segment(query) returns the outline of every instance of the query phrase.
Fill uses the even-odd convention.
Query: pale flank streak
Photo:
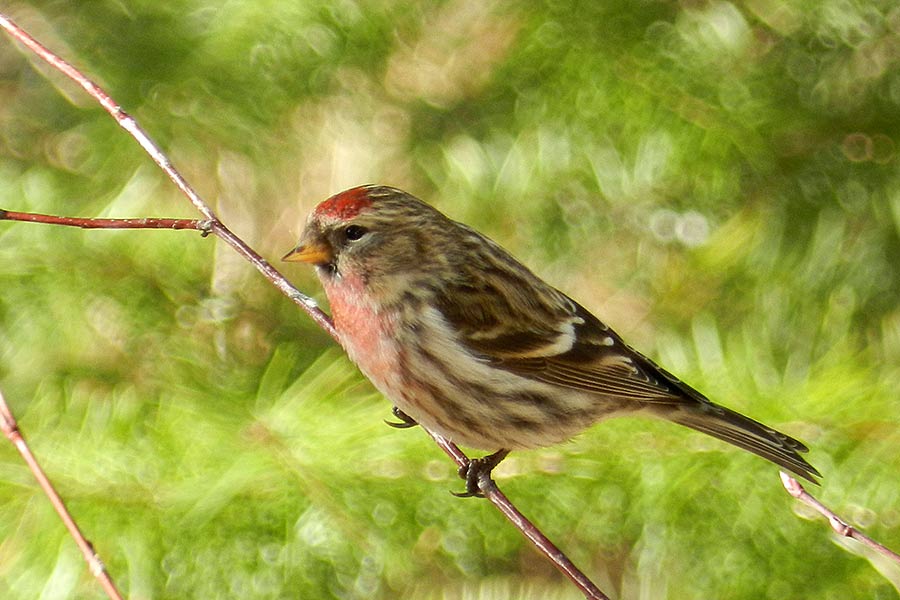
[[[467,352],[439,311],[430,307],[425,310],[415,336],[420,352],[407,352],[405,368],[431,383],[432,391],[422,390],[399,401],[410,404],[404,410],[423,424],[432,427],[460,444],[486,449],[538,447],[566,440],[594,422],[598,416],[592,407],[598,403],[595,396],[528,379],[494,365]],[[554,347],[564,351],[572,346],[572,333],[558,336]],[[446,416],[430,422],[430,414],[442,414]]]

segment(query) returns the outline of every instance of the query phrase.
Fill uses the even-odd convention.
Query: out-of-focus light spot
[[[397,460],[387,459],[385,460],[379,460],[371,465],[371,473],[377,476],[392,479],[397,479],[407,475],[407,470],[404,462]]]
[[[199,320],[199,308],[195,305],[182,305],[177,308],[175,312],[175,319],[179,328],[186,329],[192,329]]]
[[[880,517],[879,521],[886,527],[892,529],[900,526],[900,511],[896,508],[888,508],[880,513]]]
[[[870,137],[862,133],[851,133],[845,137],[841,145],[841,149],[845,157],[852,162],[861,162],[869,160],[873,157],[873,143]]]
[[[373,508],[371,514],[374,522],[382,527],[387,527],[391,525],[396,521],[398,514],[398,510],[394,504],[386,501],[377,502]]]
[[[219,324],[233,319],[239,307],[233,298],[217,296],[205,299],[194,305],[182,305],[176,311],[175,316],[178,326],[184,329],[190,329],[200,324]]]
[[[718,98],[722,107],[728,111],[748,113],[747,109],[753,105],[754,101],[754,96],[749,89],[743,82],[725,77],[720,85],[718,91]]]
[[[333,534],[332,530],[323,514],[314,508],[310,508],[302,514],[296,523],[295,530],[297,538],[307,545],[313,547],[326,545]]]
[[[467,546],[466,541],[466,537],[463,532],[456,530],[445,532],[442,537],[442,541],[441,545],[446,552],[451,555],[459,555],[464,553]]]
[[[647,41],[655,43],[663,42],[669,40],[675,30],[671,22],[659,20],[652,23],[645,29],[644,36]]]
[[[868,204],[869,197],[869,193],[865,186],[859,181],[855,179],[851,179],[844,182],[837,188],[836,194],[838,201],[843,208],[852,213],[863,211]]]
[[[209,298],[203,300],[201,304],[204,310],[204,317],[208,322],[217,323],[221,323],[230,320],[235,316],[238,306],[234,298],[217,296]]]
[[[272,543],[268,544],[265,544],[259,547],[258,555],[263,562],[269,565],[278,565],[282,563],[284,558],[283,550],[283,546],[279,544]]]
[[[706,242],[709,236],[710,228],[707,218],[703,215],[694,211],[689,211],[678,219],[675,230],[677,238],[685,245],[689,247],[695,247],[701,245]]]
[[[254,45],[249,52],[249,58],[250,64],[261,72],[268,72],[273,70],[273,68],[277,68],[279,59],[277,50],[275,46],[268,42],[261,42]]]
[[[669,242],[675,239],[676,235],[676,228],[678,221],[678,213],[669,209],[659,209],[650,214],[649,225],[650,230],[659,241],[665,242]]]
[[[746,21],[740,11],[732,4],[728,2],[718,2],[707,5],[705,10],[692,10],[684,11],[679,17],[678,28],[684,42],[695,46],[697,52],[735,51],[741,48],[749,38],[748,34],[749,28]],[[711,58],[715,58],[715,54],[710,54]]]
[[[664,208],[654,211],[649,217],[648,226],[651,232],[657,240],[667,243],[677,241],[689,247],[695,247],[703,244],[709,239],[710,227],[707,217],[695,211],[689,211],[683,214]]]
[[[446,461],[438,460],[433,460],[425,463],[423,470],[423,474],[426,479],[430,481],[445,481],[448,477],[448,466]]]
[[[555,48],[560,46],[567,38],[567,34],[562,25],[555,21],[547,21],[538,28],[534,35],[534,39],[545,48]]]
[[[309,48],[314,52],[320,56],[328,56],[333,52],[337,45],[337,38],[335,34],[331,29],[318,24],[314,24],[304,28],[300,32],[300,36]]]
[[[72,172],[80,172],[92,156],[92,146],[85,133],[75,130],[69,130],[56,137],[53,144],[48,149],[47,154],[50,161],[54,164]]]
[[[282,588],[283,582],[281,578],[277,573],[266,570],[261,570],[251,575],[251,580],[250,589],[246,596],[259,598],[264,597],[273,597],[278,595]]]
[[[802,83],[811,83],[818,77],[818,64],[813,55],[803,50],[798,49],[791,52],[786,61],[786,67],[788,75],[795,81]]]
[[[705,14],[707,24],[710,29],[724,45],[732,48],[738,46],[743,40],[748,30],[747,23],[740,11],[732,3],[723,2],[710,5]]]
[[[583,194],[567,192],[558,194],[557,199],[557,203],[562,211],[564,221],[570,229],[574,229],[586,227],[596,215],[598,209],[596,203],[591,203]]]
[[[877,513],[869,508],[857,505],[849,505],[846,514],[849,521],[864,529],[868,528],[875,524],[878,516]]]
[[[422,530],[413,548],[413,556],[419,556],[423,553],[430,554],[439,548],[441,542],[442,532],[438,527],[432,526],[425,526]]]

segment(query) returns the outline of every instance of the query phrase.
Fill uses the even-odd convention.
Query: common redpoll
[[[663,418],[698,430],[754,453],[814,482],[819,473],[799,454],[808,450],[801,442],[713,402],[624,343],[616,333],[572,299],[544,282],[494,242],[401,190],[381,186],[363,186],[344,191],[320,203],[310,216],[298,245],[283,258],[313,264],[325,290],[338,336],[349,357],[395,406],[395,413],[411,426],[416,422],[458,444],[496,452],[475,465],[489,471],[511,450],[546,446],[569,439],[597,421],[616,416],[638,414]],[[473,469],[467,478],[468,496],[477,494],[477,475]]]

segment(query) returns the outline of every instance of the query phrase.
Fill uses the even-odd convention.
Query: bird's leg
[[[466,483],[466,491],[459,493],[452,493],[458,497],[485,497],[480,489],[489,483],[494,484],[490,474],[494,468],[508,455],[510,451],[505,449],[501,449],[494,453],[480,458],[470,459],[467,465],[459,468],[459,475]]]
[[[417,425],[416,421],[396,406],[392,406],[392,414],[399,419],[399,422],[385,420],[386,424],[392,427],[400,429],[404,429],[413,427]]]

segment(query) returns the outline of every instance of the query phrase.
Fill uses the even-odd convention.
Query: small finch
[[[283,259],[313,264],[329,301],[336,332],[349,357],[393,404],[403,427],[417,423],[458,444],[495,452],[474,462],[462,475],[467,479],[467,495],[478,495],[478,481],[512,450],[548,446],[571,438],[591,425],[609,417],[639,414],[666,419],[708,434],[756,454],[813,482],[820,474],[800,454],[809,450],[799,441],[715,403],[627,345],[614,331],[569,297],[543,281],[493,241],[401,190],[380,186],[363,186],[344,191],[320,203],[309,217],[300,241]]]

